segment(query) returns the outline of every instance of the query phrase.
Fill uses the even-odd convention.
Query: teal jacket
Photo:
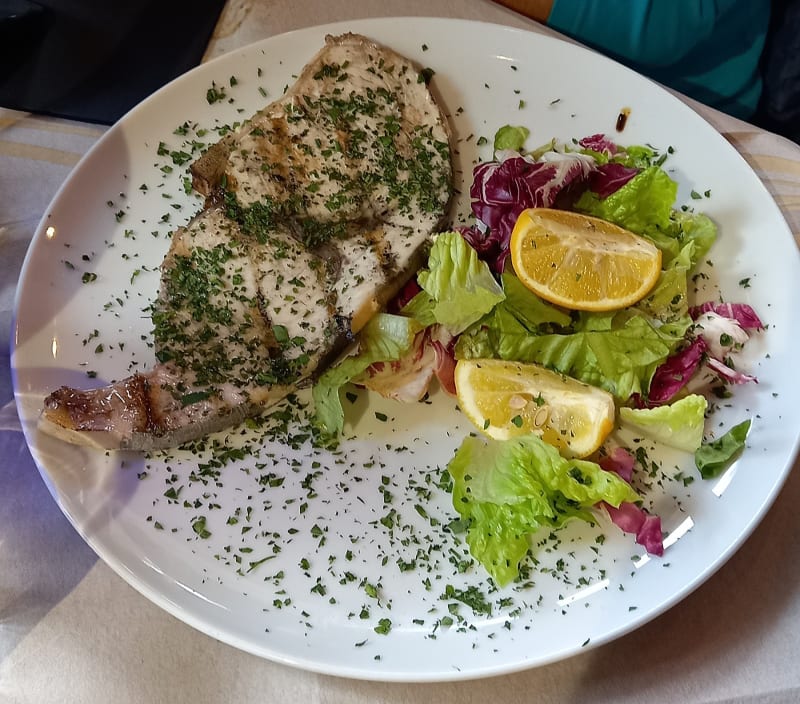
[[[646,76],[715,108],[742,119],[749,119],[756,110],[762,88],[759,64],[769,24],[770,0],[611,0],[555,0],[547,24],[561,32],[616,59]]]

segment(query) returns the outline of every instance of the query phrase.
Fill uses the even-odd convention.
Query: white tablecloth
[[[686,702],[800,702],[800,543],[797,514],[800,503],[800,472],[797,465],[771,511],[739,552],[703,586],[661,617],[617,641],[555,664],[499,678],[461,683],[416,685],[373,683],[313,674],[258,659],[197,632],[147,601],[102,563],[71,528],[48,493],[23,440],[14,406],[7,350],[0,347],[0,667],[0,703],[192,702],[277,701],[326,702],[469,702],[498,701],[657,703]],[[44,209],[73,166],[104,132],[102,127],[0,110],[0,323],[10,334],[15,286],[24,254]],[[230,0],[207,52],[207,59],[264,37],[301,27],[352,18],[399,15],[449,16],[503,23],[553,34],[547,29],[483,0],[271,0]],[[742,154],[773,194],[797,239],[800,232],[800,146],[700,105],[691,103]]]

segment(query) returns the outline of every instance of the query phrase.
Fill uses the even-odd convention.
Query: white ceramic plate
[[[273,37],[196,69],[155,94],[108,131],[75,170],[50,206],[33,241],[20,282],[13,359],[17,399],[31,451],[57,503],[83,537],[110,566],[144,595],[187,623],[238,648],[287,664],[343,676],[391,680],[445,680],[497,674],[554,661],[616,638],[665,611],[715,572],[748,536],[775,498],[792,463],[800,426],[795,352],[800,282],[797,249],[779,210],[753,172],[724,139],[685,105],[647,80],[597,55],[545,37],[498,26],[434,19],[392,19],[351,22]],[[721,231],[706,268],[705,295],[748,302],[764,317],[769,329],[749,343],[742,365],[760,378],[716,411],[706,430],[714,433],[748,417],[754,421],[745,454],[720,480],[701,481],[688,456],[662,454],[664,471],[648,482],[647,504],[660,514],[670,535],[665,557],[652,560],[609,523],[571,527],[552,537],[543,534],[526,584],[492,592],[481,568],[468,565],[466,545],[444,528],[455,516],[440,482],[444,467],[470,426],[440,391],[426,404],[404,406],[361,394],[348,409],[348,438],[340,455],[313,452],[300,443],[303,426],[274,422],[274,440],[260,430],[216,438],[224,447],[247,446],[244,458],[223,462],[211,451],[154,457],[102,453],[62,444],[38,433],[34,425],[44,395],[61,384],[86,386],[125,376],[152,363],[146,307],[155,293],[170,228],[187,220],[200,204],[181,190],[186,167],[174,164],[171,152],[191,151],[191,141],[211,142],[216,128],[247,116],[283,90],[330,32],[359,31],[431,67],[457,133],[463,194],[476,156],[490,157],[489,146],[476,146],[504,123],[525,124],[533,131],[529,145],[605,132],[624,144],[645,143],[676,151],[667,163],[680,187],[679,201],[708,212]],[[614,132],[621,108],[631,110],[624,132]],[[488,612],[470,608],[468,595],[478,593]],[[201,517],[211,535],[203,539],[193,528]],[[210,87],[226,96],[209,104]],[[712,194],[698,202],[689,198],[692,191]],[[458,213],[469,211],[462,195]],[[197,126],[213,130],[200,137]]]

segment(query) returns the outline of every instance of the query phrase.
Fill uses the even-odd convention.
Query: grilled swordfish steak
[[[191,166],[194,188],[206,197],[203,209],[173,233],[170,248],[162,264],[160,289],[152,308],[156,363],[152,369],[95,390],[62,387],[46,397],[40,423],[42,429],[72,442],[110,449],[153,449],[171,447],[237,424],[256,414],[314,378],[422,264],[431,237],[445,222],[453,188],[450,136],[446,118],[428,88],[425,72],[406,58],[357,34],[330,37],[281,99],[273,102],[211,147]]]

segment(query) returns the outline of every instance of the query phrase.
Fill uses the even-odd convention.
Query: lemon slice
[[[502,440],[531,433],[539,434],[544,441],[556,447],[565,457],[586,457],[598,449],[614,426],[615,408],[613,397],[605,391],[537,365],[493,359],[458,360],[455,369],[455,385],[460,408],[479,430],[489,437]]]
[[[515,273],[528,288],[545,300],[572,310],[595,311],[611,311],[632,305],[647,295],[657,282],[661,269],[661,251],[650,241],[604,220],[568,211],[541,208],[523,210],[516,223],[510,240],[510,254]]]

